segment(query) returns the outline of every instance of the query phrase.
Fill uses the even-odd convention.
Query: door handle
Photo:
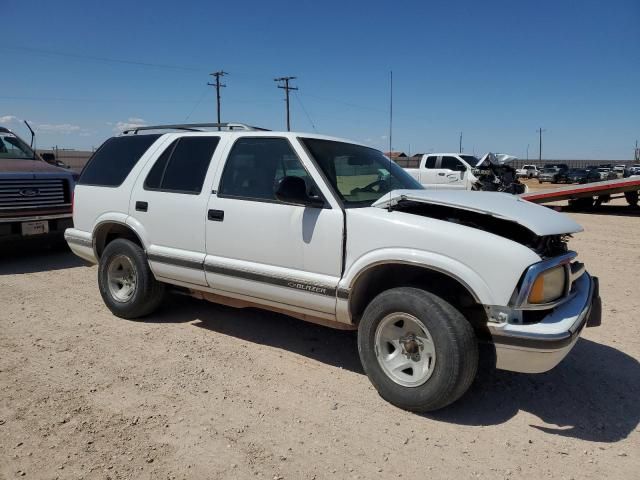
[[[137,211],[146,212],[148,211],[148,202],[140,201],[136,201],[135,208]]]
[[[440,176],[444,176],[446,174],[443,172],[437,174]]]
[[[208,220],[214,221],[218,221],[220,222],[224,220],[224,211],[220,210],[214,210],[210,209],[209,211],[208,209]]]

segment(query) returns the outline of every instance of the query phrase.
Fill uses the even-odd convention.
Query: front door
[[[436,173],[435,177],[438,189],[461,189],[465,188],[465,177],[468,173],[465,165],[457,158],[453,156],[442,156],[439,160],[439,164],[435,170]]]
[[[208,207],[209,218],[206,224],[206,255],[205,264],[206,278],[210,287],[224,294],[235,294],[256,302],[271,305],[284,304],[302,312],[333,315],[335,311],[337,285],[341,275],[343,220],[342,210],[326,202],[325,208],[315,208],[285,204],[275,198],[275,189],[279,180],[285,176],[298,176],[304,179],[310,194],[322,196],[310,173],[314,168],[307,158],[304,164],[305,153],[298,147],[298,153],[286,137],[240,137],[230,146],[226,164],[214,182],[218,191],[210,196]]]

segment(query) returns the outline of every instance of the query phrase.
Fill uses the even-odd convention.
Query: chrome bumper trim
[[[577,316],[574,322],[563,331],[551,333],[547,332],[505,331],[496,326],[489,325],[489,329],[496,352],[496,368],[527,373],[539,373],[547,371],[556,366],[569,352],[577,341],[581,332],[585,326],[596,326],[600,324],[600,304],[598,279],[590,276],[585,272],[588,283],[588,289],[583,305],[566,318]]]

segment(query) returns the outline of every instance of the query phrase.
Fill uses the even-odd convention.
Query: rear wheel
[[[636,207],[638,206],[639,198],[639,192],[637,191],[627,191],[629,192],[625,192],[625,198],[630,206]]]
[[[162,301],[165,289],[164,285],[155,279],[150,269],[143,249],[135,243],[126,239],[115,239],[107,245],[100,259],[98,274],[98,280],[100,292],[105,303],[112,313],[122,318],[131,319],[142,317],[151,313],[156,310]]]
[[[382,397],[394,405],[407,410],[419,412],[433,411],[445,407],[459,398],[467,391],[476,374],[478,362],[478,349],[476,337],[471,326],[460,312],[441,298],[418,288],[401,287],[386,291],[377,296],[367,307],[359,324],[358,337],[358,347],[363,367],[369,378]]]

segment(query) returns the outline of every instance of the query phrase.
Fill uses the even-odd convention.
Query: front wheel
[[[358,332],[358,349],[363,367],[372,383],[384,399],[401,408],[417,412],[425,412],[440,409],[454,402],[466,392],[476,375],[478,364],[478,350],[477,341],[472,327],[460,312],[442,298],[417,288],[401,287],[386,291],[377,296],[367,307],[360,322]]]
[[[164,285],[156,280],[151,271],[143,249],[135,243],[126,239],[120,238],[108,243],[100,259],[98,273],[98,282],[101,295],[105,303],[112,313],[121,318],[130,319],[146,316],[156,310],[162,301],[165,289]]]

